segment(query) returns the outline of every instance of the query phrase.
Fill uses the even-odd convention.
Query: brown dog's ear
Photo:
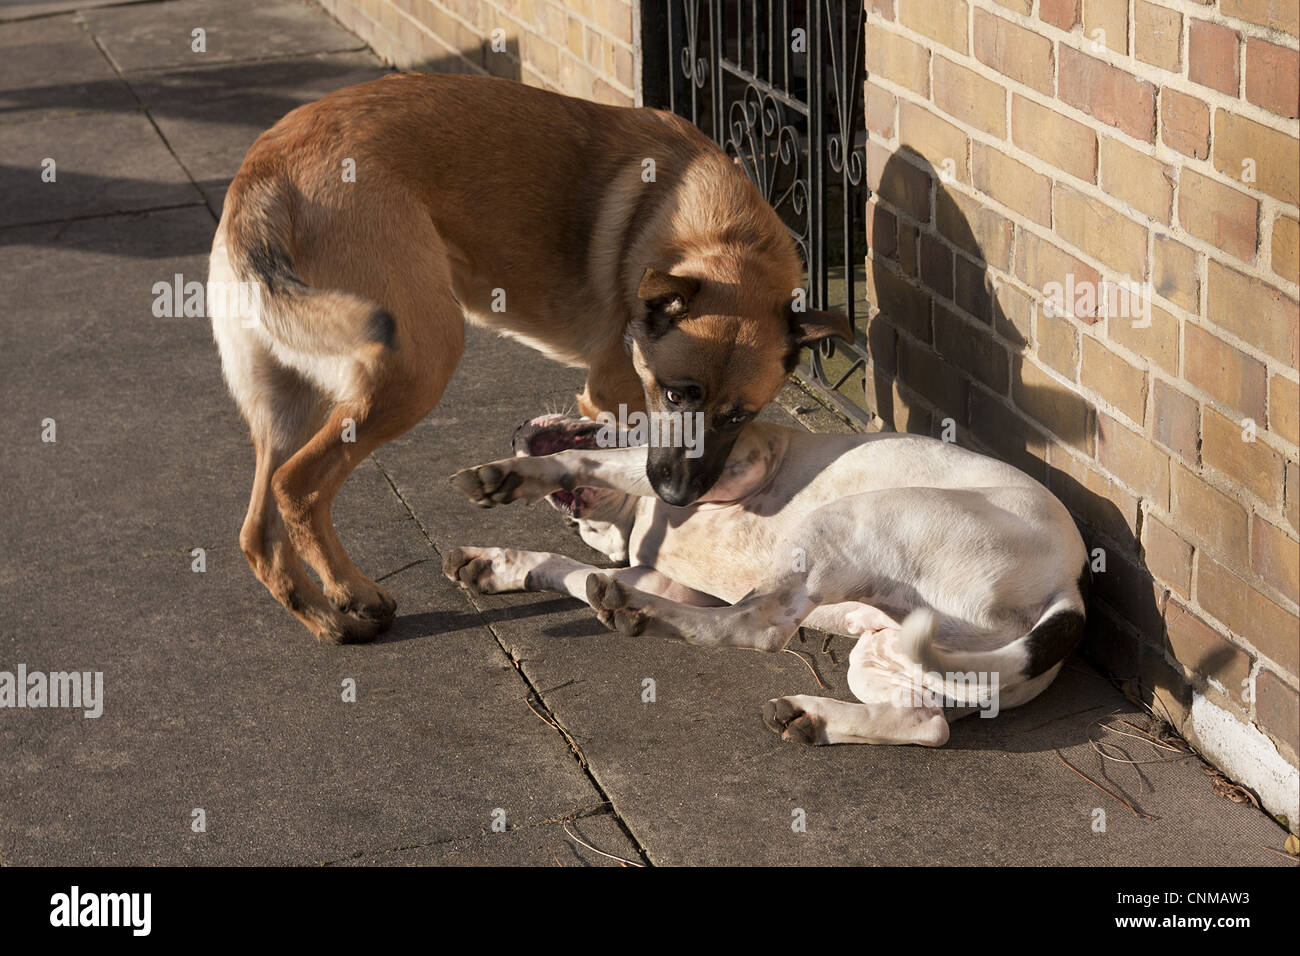
[[[700,280],[693,277],[674,275],[670,273],[647,267],[644,273],[638,289],[638,297],[646,303],[650,311],[663,312],[672,317],[679,317],[685,314],[693,297],[699,292]]]
[[[851,321],[847,315],[839,312],[816,310],[796,311],[790,307],[788,315],[792,332],[798,345],[806,345],[827,337],[836,337],[849,344],[853,344],[853,330]]]

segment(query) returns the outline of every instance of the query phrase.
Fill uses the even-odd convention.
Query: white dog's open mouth
[[[602,426],[597,422],[583,418],[570,418],[559,415],[548,415],[526,422],[517,429],[513,441],[515,457],[531,457],[548,455],[570,449],[594,449],[599,447],[597,438]],[[559,491],[547,496],[547,501],[568,517],[579,519],[591,506],[592,489],[578,488],[571,492]]]

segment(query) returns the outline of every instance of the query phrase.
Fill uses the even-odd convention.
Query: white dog
[[[657,635],[696,644],[780,651],[801,625],[860,638],[851,654],[847,681],[860,704],[807,695],[767,701],[763,718],[776,733],[806,743],[945,744],[951,719],[981,710],[988,716],[1031,700],[1048,686],[1082,636],[1090,576],[1084,544],[1066,508],[1039,484],[1012,466],[944,442],[911,434],[817,435],[757,422],[742,431],[717,482],[693,505],[678,508],[659,501],[646,478],[647,447],[610,447],[610,428],[587,419],[547,416],[522,425],[515,437],[516,457],[458,472],[451,483],[482,507],[544,498],[578,522],[584,540],[626,568],[608,572],[556,554],[489,548],[452,548],[443,561],[447,577],[481,593],[546,589],[587,601],[603,623],[628,635]]]

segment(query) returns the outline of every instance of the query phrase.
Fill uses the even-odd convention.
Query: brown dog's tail
[[[277,342],[299,354],[317,356],[354,354],[368,346],[395,349],[396,323],[392,314],[375,303],[349,292],[309,287],[295,272],[292,254],[292,218],[288,190],[281,179],[246,180],[236,176],[226,200],[230,210],[225,222],[227,253],[239,281],[254,284],[258,291],[253,319]]]

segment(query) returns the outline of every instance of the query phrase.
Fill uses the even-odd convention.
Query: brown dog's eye
[[[679,392],[673,389],[664,389],[664,395],[666,400],[670,405],[677,406],[682,404],[684,400],[684,396]]]

